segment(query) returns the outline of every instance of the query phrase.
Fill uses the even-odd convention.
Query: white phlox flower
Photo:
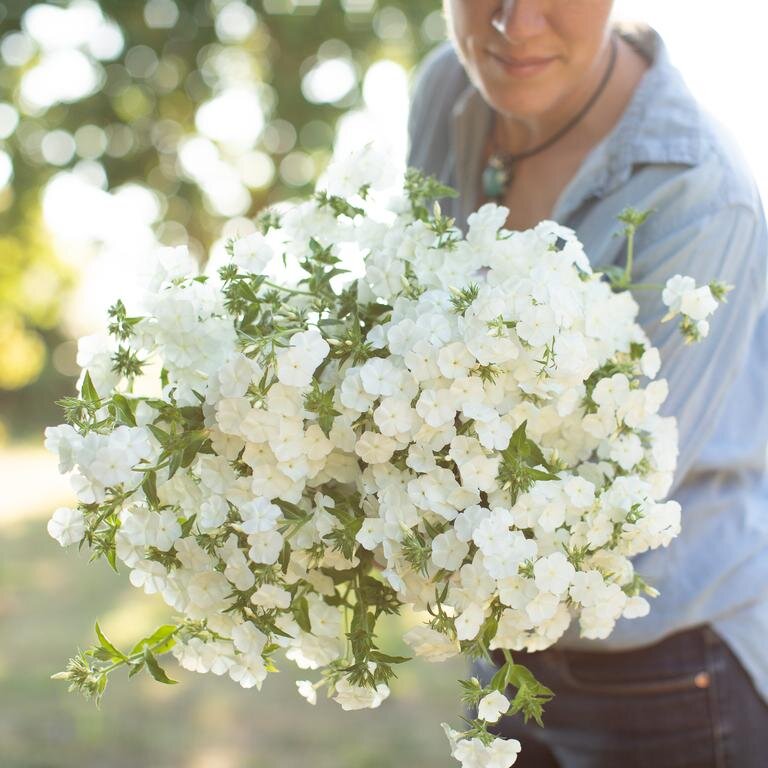
[[[178,623],[172,653],[184,669],[227,676],[245,688],[257,688],[286,661],[317,673],[296,683],[299,694],[313,705],[322,686],[346,710],[378,708],[390,693],[383,681],[397,668],[378,621],[403,610],[413,621],[402,637],[415,656],[437,663],[471,651],[537,652],[553,646],[575,621],[584,639],[605,639],[619,621],[645,617],[657,592],[642,580],[643,553],[669,546],[682,529],[682,509],[669,495],[677,473],[678,435],[676,419],[663,414],[670,388],[652,330],[639,327],[639,301],[593,269],[574,231],[548,220],[520,233],[506,230],[507,208],[490,203],[469,215],[466,234],[427,201],[441,196],[434,183],[411,171],[399,190],[386,190],[393,173],[392,158],[370,146],[334,159],[311,200],[277,204],[260,217],[258,230],[235,238],[202,274],[186,247],[160,249],[145,262],[138,294],[111,308],[108,329],[79,341],[77,395],[64,401],[68,424],[47,428],[44,439],[74,491],[72,506],[56,508],[46,527],[61,546],[80,545],[127,566],[131,585],[166,602]],[[510,768],[521,744],[481,733],[513,707],[494,684],[475,697],[481,728],[462,732],[446,727],[452,755],[465,768]],[[727,285],[674,274],[660,296],[687,343],[705,338]],[[359,674],[362,651],[374,676]]]

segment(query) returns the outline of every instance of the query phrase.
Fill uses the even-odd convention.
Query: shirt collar
[[[635,164],[673,164],[696,165],[701,161],[703,148],[701,119],[699,108],[678,70],[671,64],[666,47],[657,32],[648,26],[619,24],[615,30],[651,62],[623,114],[611,132],[592,149],[576,174],[562,192],[553,212],[553,218],[562,221],[586,199],[591,196],[604,197],[627,181]],[[453,149],[456,162],[456,179],[480,179],[483,141],[490,128],[492,111],[476,88],[470,85],[459,98],[453,112]],[[463,222],[479,201],[479,187],[463,190],[460,215]]]

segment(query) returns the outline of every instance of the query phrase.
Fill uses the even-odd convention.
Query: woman
[[[683,504],[683,532],[669,548],[636,557],[636,570],[661,592],[647,617],[621,622],[605,641],[582,641],[573,627],[552,650],[515,656],[557,693],[544,712],[545,729],[507,717],[501,731],[524,742],[520,766],[586,768],[626,766],[755,768],[768,764],[768,479],[768,313],[766,309],[767,227],[756,187],[740,156],[714,122],[704,115],[669,61],[660,37],[648,27],[631,30],[611,26],[611,0],[444,0],[453,44],[439,48],[424,64],[415,88],[409,125],[410,163],[459,190],[459,197],[442,204],[462,228],[470,211],[493,199],[510,208],[508,226],[521,230],[549,217],[576,230],[596,268],[624,262],[624,246],[615,217],[627,206],[654,211],[637,235],[633,281],[662,284],[675,273],[692,275],[700,285],[716,278],[735,285],[705,341],[685,350],[674,323],[660,324],[666,309],[656,291],[637,291],[639,321],[660,351],[670,394],[662,413],[676,416],[681,440],[678,469],[670,496]]]

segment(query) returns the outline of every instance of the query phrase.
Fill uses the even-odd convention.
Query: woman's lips
[[[525,57],[515,58],[503,55],[488,49],[488,53],[492,60],[507,74],[517,77],[531,77],[539,74],[549,67],[553,62],[557,60],[558,56],[538,57]]]

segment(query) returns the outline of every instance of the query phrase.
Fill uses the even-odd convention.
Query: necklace
[[[612,35],[610,60],[603,76],[597,88],[582,109],[551,137],[541,144],[523,152],[517,153],[506,153],[499,151],[492,153],[482,174],[482,186],[485,197],[498,202],[502,201],[514,177],[515,167],[519,161],[537,154],[550,147],[570,131],[588,112],[603,92],[610,78],[615,66],[617,55],[617,42],[616,37]]]

